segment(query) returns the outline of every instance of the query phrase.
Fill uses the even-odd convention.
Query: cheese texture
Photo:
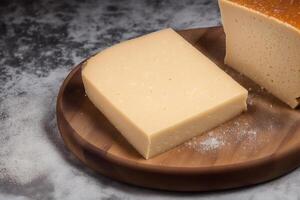
[[[280,0],[219,0],[219,5],[221,10],[222,20],[226,36],[226,52],[225,63],[252,79],[294,109],[299,105],[300,97],[300,1]]]
[[[134,39],[120,43],[105,50],[90,58],[82,69],[82,77],[86,93],[89,98],[98,109],[102,111],[111,122],[134,147],[142,155],[146,158],[154,156],[180,144],[187,140],[232,118],[246,109],[247,91],[237,83],[172,29],[166,29]]]

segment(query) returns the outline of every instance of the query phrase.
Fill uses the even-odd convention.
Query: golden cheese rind
[[[229,65],[238,71],[244,74],[266,89],[294,109],[299,105],[300,89],[300,30],[278,19],[243,5],[235,3],[230,0],[219,0],[223,24],[226,36],[226,52],[225,63]]]

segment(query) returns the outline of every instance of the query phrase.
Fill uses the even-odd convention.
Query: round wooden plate
[[[228,122],[167,152],[148,160],[143,159],[104,116],[101,112],[94,107],[85,94],[81,78],[81,63],[68,75],[61,87],[57,102],[57,113],[58,127],[66,145],[84,164],[102,174],[117,180],[140,186],[159,189],[179,191],[207,191],[232,188],[255,184],[273,179],[289,172],[300,165],[300,109],[291,109],[248,79],[223,64],[225,48],[224,33],[222,27],[208,28],[178,31],[182,36],[210,58],[242,85],[249,90],[248,111]]]

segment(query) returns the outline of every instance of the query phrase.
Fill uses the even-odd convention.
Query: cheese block
[[[247,91],[237,83],[172,29],[166,29],[134,39],[120,43],[107,49],[88,59],[82,70],[82,77],[86,93],[91,101],[111,122],[137,151],[146,159],[163,152],[232,118],[246,109]]]
[[[300,0],[219,0],[219,4],[224,28],[226,35],[226,52],[225,63],[252,79],[294,109],[299,105],[300,97]]]

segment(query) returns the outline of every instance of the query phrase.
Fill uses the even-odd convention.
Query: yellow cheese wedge
[[[107,49],[90,58],[85,65],[82,71],[82,76],[86,94],[96,107],[103,112],[111,122],[135,148],[146,159],[163,152],[182,143],[187,140],[232,118],[246,109],[247,91],[237,83],[172,29],[166,29],[137,38],[123,42]]]
[[[291,107],[294,108],[299,105],[300,97],[300,1],[280,0],[219,0],[219,5],[221,10],[222,20],[226,36],[226,54],[225,63],[252,79]]]

